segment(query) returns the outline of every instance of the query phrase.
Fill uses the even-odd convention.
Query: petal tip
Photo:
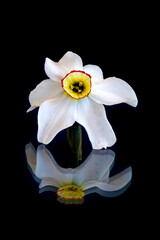
[[[135,104],[134,102],[134,107],[137,107],[138,103],[138,99],[136,95]]]
[[[125,103],[127,103],[131,106],[135,108],[136,106],[137,108],[138,103],[138,99],[135,93],[134,92],[135,97],[134,95],[134,99],[127,102]]]
[[[32,106],[28,108],[26,112],[28,113],[33,110],[32,107]]]
[[[47,61],[51,61],[51,59],[47,57],[45,59],[45,63]]]
[[[27,113],[33,110],[39,106],[30,106],[28,110],[26,111]]]
[[[43,144],[46,145],[50,143],[52,139],[50,141],[49,136],[48,138],[46,134],[40,134],[40,133],[38,130],[37,137],[38,142]]]
[[[50,142],[48,141],[44,138],[43,138],[38,135],[37,138],[38,142],[46,145]]]

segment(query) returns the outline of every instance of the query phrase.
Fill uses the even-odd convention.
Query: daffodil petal
[[[62,186],[60,185],[63,184],[67,182],[71,182],[72,180],[72,169],[65,169],[59,166],[56,162],[52,155],[49,151],[44,145],[40,145],[37,150],[37,160],[35,172],[35,175],[39,178],[45,181],[45,185]],[[54,183],[58,183],[56,185],[52,184]],[[43,185],[44,187],[44,184]]]
[[[26,155],[27,159],[27,161],[33,173],[35,174],[36,162],[36,151],[34,147],[31,143],[30,143],[26,145],[25,150]]]
[[[85,162],[75,169],[73,171],[73,181],[80,185],[88,181],[90,181],[94,180],[99,181],[103,179],[106,174],[106,173],[110,168],[114,161],[115,155],[115,153],[111,150],[92,150],[92,151],[88,157],[85,161]]]
[[[42,179],[41,183],[39,185],[40,190],[41,188],[50,186],[58,188],[60,187],[59,183],[54,179],[52,179],[54,178],[50,179],[46,178],[48,179]]]
[[[55,62],[48,58],[46,58],[44,67],[45,69],[45,71],[48,77],[53,80],[56,81],[60,82],[59,81],[67,74],[67,72],[62,64],[58,62]]]
[[[75,110],[75,104],[73,100],[69,97],[63,96],[62,94],[62,97],[59,97],[55,99],[48,100],[41,104],[38,114],[38,141],[44,143],[44,144],[48,144],[56,135],[58,133],[62,130],[71,126],[75,122],[75,118],[74,114]]]
[[[121,185],[123,186],[124,185],[131,180],[132,176],[132,168],[131,166],[125,169],[119,173],[109,178],[108,184],[111,184],[116,186]]]
[[[27,113],[37,108],[39,106],[32,106],[27,109]]]
[[[51,178],[56,179],[59,177],[59,174],[61,178],[62,176],[63,175],[59,173],[59,166],[56,162],[53,157],[48,150],[44,145],[39,145],[38,149],[37,150],[37,160],[35,173],[37,177],[39,177],[41,179],[48,179],[46,178],[53,179]]]
[[[63,66],[69,74],[70,71],[76,70],[80,70],[83,71],[83,65],[82,60],[80,56],[70,51],[68,51],[59,61],[59,63],[63,65]]]
[[[45,101],[49,99],[53,99],[58,97],[59,96],[63,94],[63,88],[62,88],[60,83],[53,81],[49,79],[47,79],[38,84],[34,90],[32,90],[29,96],[29,101],[31,105],[31,106],[28,110],[28,112],[32,110],[37,107],[38,107]]]
[[[106,148],[113,145],[115,143],[116,139],[114,132],[106,116],[105,110],[103,105],[97,103],[90,98],[88,97],[87,97],[77,102],[77,112],[76,121],[82,125],[86,130],[88,134],[90,140],[92,144],[93,149],[97,149]]]
[[[125,81],[115,77],[110,77],[100,82],[92,87],[92,91],[90,95],[90,97],[96,101],[98,103],[108,105],[112,105],[122,103],[126,103],[134,107],[136,107],[138,102],[137,97],[134,91],[130,85],[126,82]]]
[[[98,182],[96,186],[102,190],[107,191],[115,191],[119,190],[125,186],[131,181],[132,175],[132,169],[133,168],[129,167],[127,168],[121,172],[115,175],[108,179],[110,180],[106,182],[108,183],[102,182]]]
[[[89,189],[92,188],[98,187],[97,186],[99,182],[94,180],[90,180],[92,181],[87,181],[82,184],[81,187],[82,187],[84,191]]]
[[[108,179],[110,180],[106,182],[104,181],[95,181],[93,180],[84,182],[84,184],[82,186],[84,190],[91,189],[89,188],[97,187],[103,191],[117,191],[121,189],[127,185],[131,180],[132,176],[132,169],[133,168],[129,167],[128,168]]]
[[[98,83],[103,80],[103,73],[101,69],[101,68],[96,65],[93,65],[89,64],[84,66],[84,71],[89,74],[91,75],[92,85],[95,85],[93,84]]]

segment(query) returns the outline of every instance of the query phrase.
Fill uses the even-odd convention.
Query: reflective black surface
[[[8,23],[13,23],[12,28],[6,28],[8,33],[6,49],[10,49],[6,54],[7,72],[5,70],[7,86],[4,90],[9,88],[10,93],[6,92],[6,97],[2,104],[5,108],[5,112],[2,112],[2,117],[5,123],[1,130],[5,131],[5,136],[2,140],[6,152],[1,161],[6,166],[2,168],[2,199],[4,203],[6,223],[12,225],[14,221],[18,221],[16,232],[20,230],[20,222],[25,230],[24,234],[34,229],[37,224],[36,231],[42,231],[45,225],[45,232],[54,232],[56,227],[58,232],[66,227],[65,233],[70,234],[69,229],[77,229],[80,225],[83,232],[97,230],[99,234],[105,231],[106,237],[109,233],[114,237],[116,230],[119,236],[126,236],[124,230],[126,226],[130,235],[141,229],[146,230],[141,224],[150,222],[149,213],[154,212],[152,208],[155,197],[151,182],[151,177],[153,165],[148,157],[150,150],[150,145],[154,145],[154,139],[150,135],[152,128],[149,123],[149,118],[153,117],[155,113],[150,102],[150,87],[149,64],[151,48],[155,45],[149,41],[149,22],[144,10],[139,5],[131,12],[132,6],[123,12],[118,8],[115,14],[115,9],[103,11],[103,7],[99,8],[102,12],[99,19],[96,10],[91,14],[91,8],[86,11],[90,16],[87,21],[83,14],[78,14],[79,24],[73,27],[73,23],[77,17],[67,19],[68,15],[62,20],[62,12],[56,16],[45,11],[46,17],[42,14],[38,14],[38,10],[31,7],[24,13],[24,6],[18,14],[17,20],[13,21],[13,16]],[[80,205],[64,205],[57,202],[55,194],[47,191],[40,194],[37,188],[37,184],[32,177],[28,169],[25,154],[25,146],[30,140],[37,149],[39,144],[36,139],[37,131],[37,110],[28,114],[26,112],[29,106],[28,97],[29,93],[38,83],[47,78],[44,71],[45,56],[58,61],[68,49],[77,53],[82,57],[84,64],[95,64],[101,67],[105,77],[115,76],[123,79],[129,83],[136,92],[139,102],[137,108],[133,108],[124,104],[106,107],[106,113],[117,137],[117,142],[111,149],[115,152],[116,157],[113,174],[131,165],[133,172],[132,182],[128,189],[121,195],[113,198],[103,197],[96,193],[92,193],[86,196],[84,204]],[[66,168],[72,165],[72,156],[68,148],[65,130],[57,135],[53,141],[47,146],[61,166]],[[83,128],[83,162],[87,157],[92,149],[86,133]],[[110,233],[111,226],[114,230]],[[3,129],[7,122],[7,128]],[[64,23],[60,24],[59,19]]]

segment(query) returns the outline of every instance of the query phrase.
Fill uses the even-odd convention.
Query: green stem
[[[72,126],[67,129],[67,139],[72,152],[76,162],[79,162],[77,161],[82,160],[82,129],[81,125],[76,122]]]

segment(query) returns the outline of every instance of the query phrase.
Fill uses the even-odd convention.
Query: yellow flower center
[[[67,185],[65,186],[64,186],[58,189],[57,193],[58,197],[65,199],[82,199],[84,196],[84,191],[79,187],[75,185]]]
[[[87,96],[88,96],[91,91],[91,76],[88,74],[82,71],[72,71],[64,77],[61,81],[62,82],[62,86],[65,92],[71,97],[75,99],[81,99]]]

